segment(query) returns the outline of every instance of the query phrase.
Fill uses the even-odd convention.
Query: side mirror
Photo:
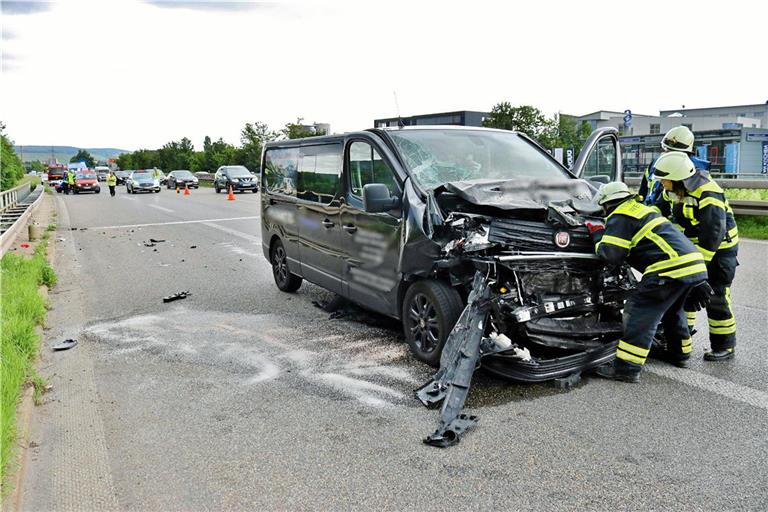
[[[374,213],[387,212],[400,206],[400,201],[398,197],[392,197],[386,185],[377,183],[368,184],[363,187],[363,204],[365,212]]]
[[[607,175],[598,175],[587,178],[589,182],[590,181],[594,183],[600,184],[600,185],[609,183],[611,181],[611,177]]]

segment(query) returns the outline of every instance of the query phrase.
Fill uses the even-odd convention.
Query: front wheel
[[[288,267],[287,258],[287,254],[281,241],[277,240],[272,248],[270,261],[271,259],[274,279],[277,286],[281,291],[288,292],[293,292],[299,289],[302,283],[302,278],[291,273]]]
[[[214,185],[215,191],[217,194],[221,192],[221,190],[218,186]]]
[[[410,286],[404,298],[402,309],[402,319],[405,338],[413,354],[420,360],[434,367],[439,366],[441,354],[448,337],[464,307],[461,297],[455,289],[440,281],[427,280],[417,282]]]

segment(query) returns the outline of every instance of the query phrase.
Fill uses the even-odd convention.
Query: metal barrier
[[[736,215],[768,216],[768,201],[733,200],[728,201]]]
[[[2,192],[0,202],[4,206],[0,212],[0,255],[3,255],[14,243],[18,235],[25,227],[34,210],[41,202],[44,195],[42,186],[38,187],[32,192],[29,183],[23,185],[7,191]]]
[[[730,177],[724,178],[717,174],[713,174],[711,175],[723,189],[728,189],[736,188],[753,189],[768,189],[768,179],[762,178],[734,178]],[[629,186],[639,186],[642,177],[639,175],[625,175],[624,180]],[[756,177],[760,175],[752,175]]]

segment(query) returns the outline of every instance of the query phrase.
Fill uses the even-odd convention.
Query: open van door
[[[589,181],[597,188],[606,183],[613,181],[623,181],[621,150],[619,140],[619,131],[615,128],[608,127],[594,130],[583,147],[572,169],[573,173],[578,177]]]

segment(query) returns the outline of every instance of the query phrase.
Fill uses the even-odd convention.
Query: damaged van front
[[[481,363],[489,371],[517,381],[537,382],[570,375],[610,360],[621,332],[621,310],[625,296],[635,283],[627,268],[605,268],[595,256],[590,232],[603,226],[590,201],[601,183],[621,179],[620,152],[616,129],[602,129],[593,133],[571,169],[567,169],[529,137],[510,131],[468,127],[427,126],[398,129],[383,129],[266,143],[262,159],[261,214],[263,251],[272,266],[276,286],[287,292],[296,291],[305,279],[373,311],[400,319],[407,342],[417,359],[438,367],[446,342],[466,307],[478,273],[487,289],[476,292],[485,298],[483,324]]]
[[[590,232],[603,228],[603,219],[590,201],[600,183],[621,178],[619,150],[615,129],[594,133],[575,167],[576,173],[588,173],[592,181],[577,178],[531,140],[522,135],[498,130],[428,128],[393,130],[383,132],[400,157],[418,193],[406,198],[409,207],[423,213],[421,234],[434,245],[427,246],[412,233],[403,249],[403,268],[421,293],[406,293],[401,310],[405,336],[416,357],[437,367],[446,338],[438,317],[450,298],[428,293],[419,282],[424,277],[449,284],[466,302],[475,274],[481,272],[489,286],[487,323],[480,348],[481,364],[488,371],[516,381],[539,382],[577,373],[611,360],[622,329],[621,312],[626,295],[636,283],[628,267],[607,268],[596,258]],[[410,268],[413,261],[421,262],[422,268]],[[424,255],[432,262],[425,266]]]

